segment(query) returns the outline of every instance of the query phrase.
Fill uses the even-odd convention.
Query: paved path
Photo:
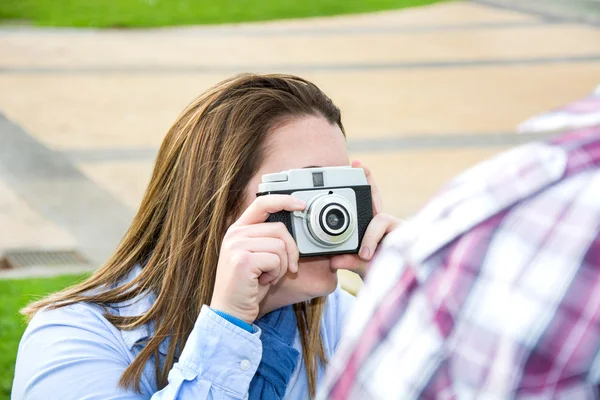
[[[297,73],[319,84],[343,110],[352,155],[370,165],[376,174],[390,212],[402,217],[412,214],[451,177],[474,164],[526,139],[513,133],[517,124],[530,116],[584,96],[600,83],[600,27],[576,17],[577,22],[531,10],[516,11],[509,0],[485,0],[470,2],[450,2],[414,9],[350,16],[225,26],[138,30],[97,30],[0,28],[0,252],[10,248],[79,249],[99,265],[113,249],[130,220],[149,178],[155,153],[167,129],[187,103],[213,83],[240,71]]]
[[[476,0],[480,3],[511,10],[518,10],[522,12],[532,13],[550,20],[568,20],[600,26],[600,0],[529,0],[525,1],[519,0]]]

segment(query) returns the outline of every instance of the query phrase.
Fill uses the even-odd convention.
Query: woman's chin
[[[337,289],[338,279],[336,271],[330,268],[331,257],[324,256],[322,257],[311,257],[300,259],[299,265],[299,269],[295,283],[299,289],[305,289],[306,294],[314,298],[328,295]]]
[[[338,283],[338,276],[336,271],[331,271],[327,279],[323,279],[318,282],[315,282],[315,285],[313,293],[313,297],[318,297],[327,296],[335,291],[337,287]]]
[[[336,290],[338,283],[338,277],[336,271],[330,269],[328,264],[327,267],[318,270],[309,272],[307,269],[304,274],[300,273],[297,275],[302,275],[299,279],[294,282],[295,289],[301,294],[303,298],[301,301],[304,301],[319,297],[327,296]]]
[[[330,260],[326,257],[314,257],[300,260],[298,273],[294,274],[289,273],[275,286],[270,291],[264,301],[264,305],[268,308],[277,308],[310,300],[319,297],[327,296],[336,290],[338,283],[337,273],[330,268]]]
[[[334,271],[328,279],[320,279],[302,287],[290,288],[289,295],[290,304],[293,304],[308,301],[320,297],[326,297],[335,291],[338,283],[337,275]]]

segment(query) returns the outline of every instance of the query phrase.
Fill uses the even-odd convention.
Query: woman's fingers
[[[268,237],[260,237],[258,238],[246,238],[238,240],[235,245],[240,249],[248,251],[252,253],[270,253],[279,257],[281,268],[281,274],[283,275],[288,269],[288,257],[286,249],[286,245],[284,241],[278,238]],[[260,265],[255,266],[260,268]]]
[[[358,254],[361,259],[367,261],[371,259],[383,237],[394,229],[398,224],[400,220],[390,215],[381,213],[374,216],[367,228],[361,244],[361,247]]]
[[[283,242],[285,246],[285,250],[287,257],[288,268],[291,272],[296,273],[298,269],[299,252],[296,244],[293,238],[283,223],[276,223],[262,223],[243,227],[239,227],[234,230],[234,233],[247,238],[272,238],[277,239]]]
[[[232,226],[242,226],[262,223],[266,221],[270,214],[276,213],[282,211],[291,211],[289,212],[305,210],[306,203],[289,195],[268,195],[258,197],[244,212]]]
[[[214,309],[222,311],[250,323],[254,321],[260,310],[260,303],[268,291],[267,285],[276,284],[288,270],[298,272],[298,249],[286,227],[280,223],[265,223],[270,214],[285,211],[291,212],[303,210],[306,206],[304,202],[289,195],[268,195],[258,197],[227,230],[221,246],[211,305]]]
[[[383,202],[378,188],[375,182],[373,175],[368,167],[359,160],[355,160],[350,164],[354,168],[361,168],[364,170],[367,181],[371,187],[372,198],[373,210],[373,214],[376,215],[382,212],[382,208]]]
[[[269,284],[273,285],[276,284],[281,276],[281,265],[279,256],[277,254],[265,252],[252,253],[250,260],[250,267],[257,271],[259,285],[260,284],[264,286]]]

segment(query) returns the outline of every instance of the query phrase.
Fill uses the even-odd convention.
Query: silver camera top
[[[296,169],[264,175],[258,189],[259,193],[278,191],[306,189],[319,189],[331,187],[347,187],[368,185],[366,177],[362,168],[353,168],[349,166],[343,166],[339,167],[324,167]]]

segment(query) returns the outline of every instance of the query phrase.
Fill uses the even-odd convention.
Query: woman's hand
[[[271,286],[276,284],[288,270],[295,274],[298,270],[299,251],[291,235],[283,223],[264,223],[269,215],[283,210],[292,212],[304,210],[306,205],[303,201],[288,195],[270,195],[257,198],[234,224],[227,230],[221,247],[217,269],[215,285],[210,307],[238,318],[248,323],[253,323],[259,314],[259,305]]]
[[[332,257],[331,262],[331,267],[335,269],[344,269],[352,271],[359,274],[363,279],[366,275],[369,263],[375,252],[379,243],[385,235],[395,229],[400,223],[399,219],[388,214],[381,213],[382,201],[379,192],[372,175],[369,169],[359,161],[352,161],[352,167],[357,168],[363,168],[368,182],[371,187],[372,196],[373,212],[374,217],[368,226],[361,244],[358,255],[354,254],[346,254]]]

